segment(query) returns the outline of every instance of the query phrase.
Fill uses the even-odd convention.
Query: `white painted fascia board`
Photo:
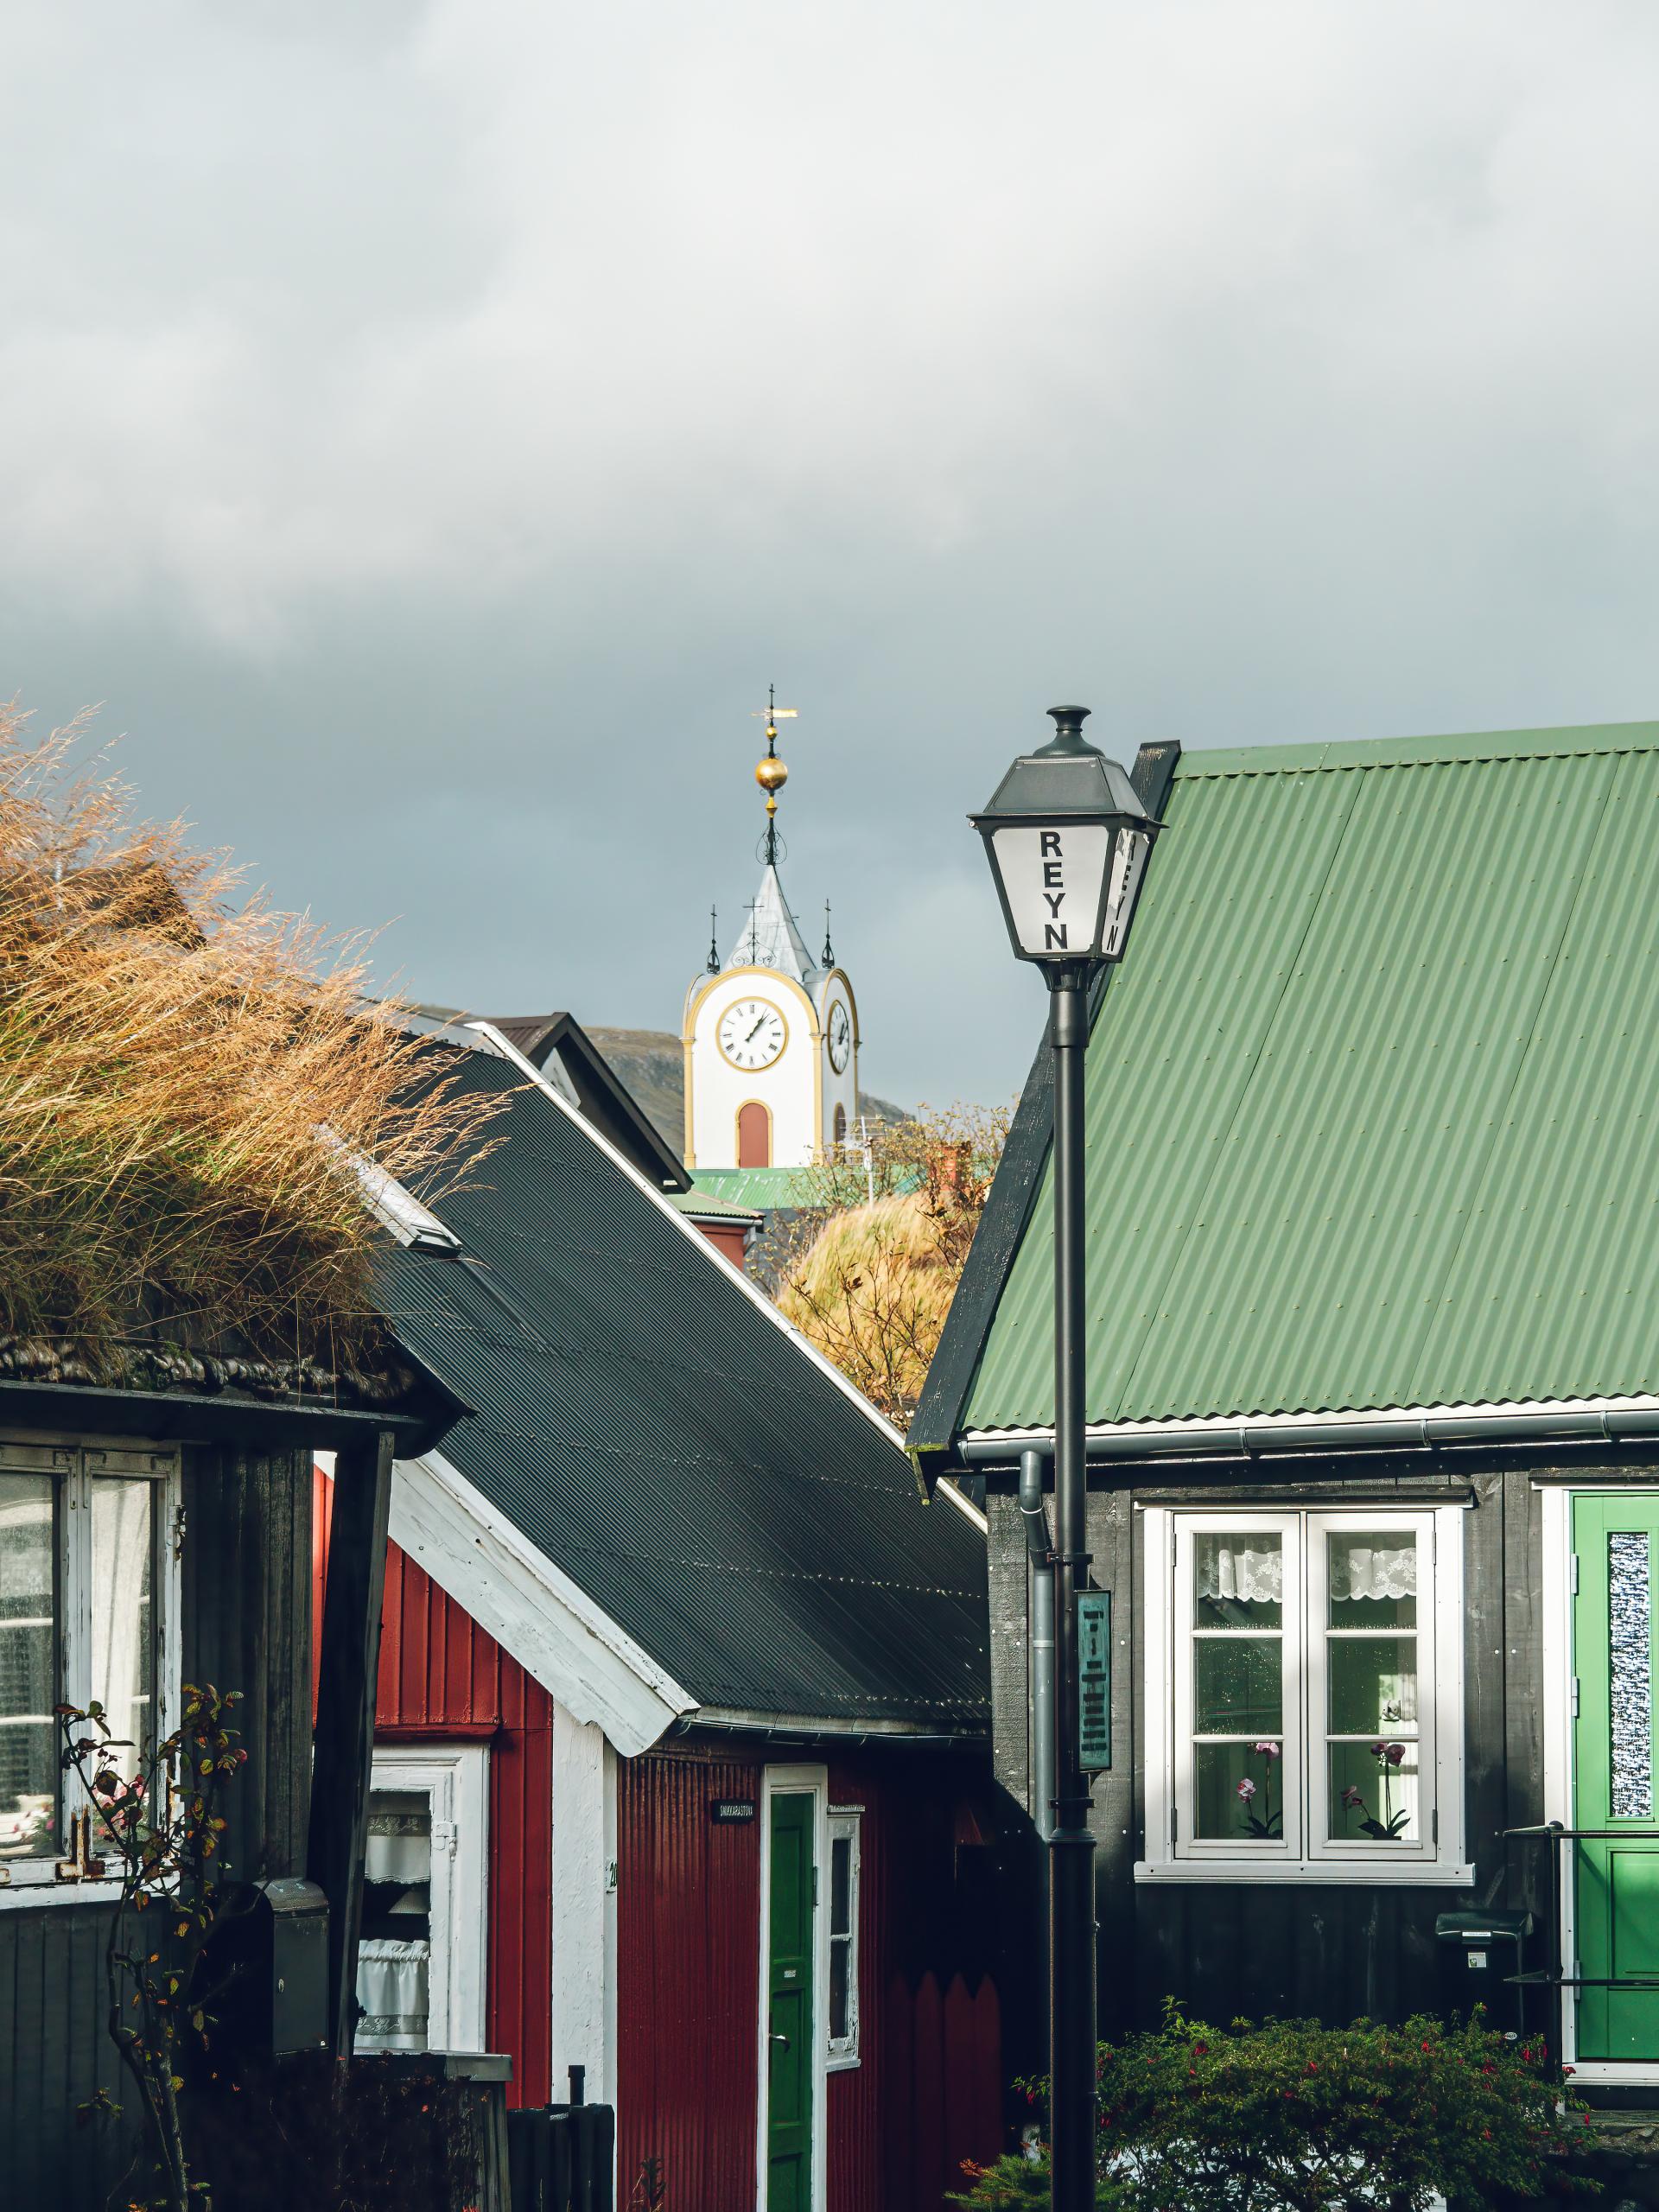
[[[1289,1413],[1256,1413],[1164,1421],[1103,1422],[1085,1425],[1085,1440],[1153,1440],[1227,1436],[1263,1429],[1281,1431],[1368,1427],[1377,1423],[1536,1416],[1659,1412],[1659,1395],[1632,1395],[1541,1400],[1386,1406],[1374,1408]],[[1004,1446],[1013,1451],[1029,1446],[1052,1446],[1054,1432],[1051,1426],[963,1430],[959,1436],[960,1443]]]
[[[579,1721],[596,1724],[622,1756],[635,1757],[658,1741],[675,1719],[695,1715],[698,1702],[453,1465],[435,1452],[394,1465],[389,1534],[393,1541]]]
[[[902,1457],[906,1449],[903,1437],[836,1367],[786,1319],[752,1279],[720,1252],[690,1217],[674,1207],[620,1150],[566,1101],[491,1022],[480,1020],[468,1025],[548,1096],[657,1208],[696,1249],[704,1263],[724,1271],[731,1281],[802,1357],[816,1366]],[[952,1484],[942,1483],[938,1486],[982,1535],[988,1529],[987,1518]]]

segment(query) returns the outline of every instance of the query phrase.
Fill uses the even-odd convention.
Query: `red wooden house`
[[[433,1039],[467,1084],[512,1095],[502,1141],[470,1190],[430,1211],[398,1192],[381,1205],[394,1237],[384,1299],[399,1334],[474,1412],[434,1452],[394,1475],[359,1995],[363,2042],[508,2052],[519,2106],[563,2099],[570,2068],[582,2068],[588,2099],[616,2106],[620,2198],[707,2212],[934,2212],[965,2158],[994,2156],[1002,2134],[990,1837],[983,1527],[957,1492],[922,1503],[897,1438],[638,1165],[489,1027]]]

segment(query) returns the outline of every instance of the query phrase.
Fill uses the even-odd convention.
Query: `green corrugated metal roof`
[[[1090,1421],[1156,1420],[1649,1392],[1659,1382],[1659,723],[1197,755],[1181,760],[1128,960],[1106,996],[1088,1058]],[[969,1430],[1052,1422],[1050,1196],[1043,1192],[1014,1262],[962,1422]]]
[[[758,1208],[740,1205],[699,1185],[688,1192],[664,1192],[664,1196],[677,1210],[699,1219],[747,1224],[759,1224],[763,1217]]]
[[[761,1211],[799,1206],[803,1202],[797,1183],[800,1171],[793,1168],[754,1168],[722,1170],[703,1169],[694,1171],[693,1189]]]

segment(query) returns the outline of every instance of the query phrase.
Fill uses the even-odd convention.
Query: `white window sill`
[[[122,1893],[122,1883],[117,1879],[57,1882],[50,1879],[0,1883],[0,1911],[18,1908],[81,1904],[105,1904],[114,1902]]]
[[[861,2066],[861,2058],[857,2053],[836,2053],[832,2051],[828,2055],[825,2063],[826,2073],[855,2070]]]
[[[1289,1861],[1258,1863],[1218,1859],[1139,1862],[1134,1867],[1136,1884],[1200,1883],[1230,1885],[1266,1884],[1341,1885],[1349,1886],[1412,1885],[1466,1889],[1474,1885],[1475,1872],[1473,1866],[1427,1862],[1390,1865],[1377,1861]]]

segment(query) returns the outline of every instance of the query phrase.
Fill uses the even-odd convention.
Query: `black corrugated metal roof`
[[[919,1723],[943,1730],[984,1729],[988,1717],[985,1552],[978,1530],[950,1503],[922,1503],[903,1452],[727,1274],[719,1262],[625,1174],[571,1117],[505,1062],[480,1052],[460,1055],[466,1085],[520,1093],[493,1128],[503,1139],[480,1171],[480,1186],[442,1200],[442,1218],[463,1241],[458,1258],[398,1249],[385,1262],[383,1302],[407,1346],[477,1411],[446,1440],[443,1455],[703,1705],[779,1717]]]

